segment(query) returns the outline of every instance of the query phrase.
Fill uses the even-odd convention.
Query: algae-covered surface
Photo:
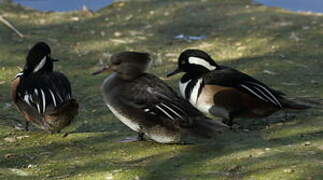
[[[120,143],[119,140],[136,134],[115,118],[103,103],[99,87],[106,75],[93,76],[89,74],[97,69],[99,64],[107,62],[111,54],[126,50],[151,52],[154,62],[149,71],[160,77],[177,90],[179,75],[167,80],[164,75],[175,68],[178,54],[187,48],[198,48],[207,51],[221,64],[234,67],[253,76],[271,86],[293,96],[323,97],[323,43],[323,15],[291,12],[282,9],[265,7],[246,0],[134,0],[122,2],[117,2],[97,12],[68,12],[64,13],[40,12],[18,6],[5,1],[0,7],[0,14],[14,24],[26,37],[22,39],[0,23],[0,179],[123,179],[176,179],[180,180],[197,179],[323,179],[323,111],[319,109],[312,109],[301,112],[288,112],[288,120],[283,122],[285,114],[281,111],[268,118],[255,120],[250,119],[237,121],[243,126],[239,130],[227,132],[211,140],[203,140],[187,145],[164,145],[149,141],[128,143]],[[39,40],[46,41],[52,48],[52,56],[62,60],[56,64],[56,70],[66,73],[71,82],[74,94],[81,104],[80,113],[73,123],[60,134],[51,135],[34,128],[27,132],[16,129],[12,127],[23,120],[12,103],[9,95],[10,84],[16,73],[20,72],[29,48]],[[201,40],[186,40],[173,38],[181,34],[188,36],[201,36],[205,38]],[[64,137],[66,131],[69,135]]]

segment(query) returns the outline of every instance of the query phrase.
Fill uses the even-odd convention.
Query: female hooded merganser
[[[72,98],[72,95],[70,83],[66,77],[61,72],[53,72],[53,62],[58,60],[50,58],[51,51],[49,46],[45,42],[40,42],[35,44],[29,52],[26,59],[26,63],[22,72],[17,74],[12,83],[12,97],[15,104],[26,120],[26,124],[25,129],[28,130],[29,122],[46,131],[52,133],[58,132],[62,129],[70,124],[72,120],[78,113],[78,104],[76,100]]]
[[[269,116],[273,113],[282,109],[307,109],[309,106],[298,104],[283,97],[283,93],[270,88],[263,83],[246,74],[232,68],[218,65],[214,61],[208,54],[200,50],[189,49],[181,53],[178,60],[178,66],[176,70],[168,74],[168,77],[181,72],[185,72],[179,83],[179,88],[182,95],[186,99],[193,105],[202,112],[223,118],[226,124],[231,125],[234,118],[244,117],[247,118],[253,118]]]
[[[122,52],[111,57],[111,65],[107,66],[93,74],[97,74],[106,70],[110,70],[115,71],[105,79],[102,85],[103,96],[106,104],[111,111],[117,118],[131,129],[138,133],[138,140],[142,140],[144,135],[159,143],[180,143],[186,134],[204,137],[209,137],[224,130],[227,126],[221,123],[218,123],[210,119],[205,116],[184,99],[177,95],[176,92],[165,83],[155,76],[144,72],[150,63],[150,59],[149,54],[136,52]]]

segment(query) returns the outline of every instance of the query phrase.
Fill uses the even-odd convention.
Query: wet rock
[[[8,153],[4,155],[4,158],[7,159],[11,159],[16,157],[17,155],[12,153]]]
[[[310,146],[311,144],[311,142],[309,141],[306,142],[302,145],[306,146]]]
[[[284,169],[283,172],[286,173],[290,173],[288,174],[295,172],[295,170],[293,169],[287,168],[289,169]]]
[[[14,137],[7,137],[3,139],[5,140],[4,141],[12,143],[17,141],[18,140]]]

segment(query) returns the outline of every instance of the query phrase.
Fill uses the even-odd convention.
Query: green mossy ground
[[[21,39],[0,23],[0,179],[172,179],[323,179],[323,110],[315,109],[297,113],[289,113],[289,121],[281,122],[285,113],[278,113],[267,119],[240,121],[244,129],[236,132],[228,132],[210,141],[203,140],[192,145],[165,145],[152,142],[120,143],[116,141],[135,134],[115,118],[103,103],[99,88],[106,75],[90,76],[100,61],[106,62],[112,53],[128,50],[145,51],[150,52],[155,60],[150,72],[164,78],[166,73],[176,67],[176,59],[180,52],[187,48],[199,48],[208,52],[221,64],[231,66],[252,75],[263,82],[292,96],[300,96],[323,97],[323,49],[323,15],[299,13],[254,4],[246,0],[134,0],[132,1],[115,3],[95,13],[84,12],[50,13],[39,12],[8,3],[0,4],[0,13],[14,24],[25,34],[27,38]],[[13,125],[23,119],[14,107],[9,96],[10,82],[21,69],[28,49],[36,42],[41,40],[47,42],[52,46],[53,57],[61,59],[56,65],[56,70],[64,72],[71,81],[75,96],[81,104],[80,113],[73,124],[63,131],[71,133],[64,139],[63,134],[50,135],[34,128],[29,133],[14,129]],[[192,35],[206,35],[206,39],[199,41],[177,40],[173,37],[179,34]],[[177,90],[177,81],[180,75],[165,81]],[[266,120],[270,125],[266,126]]]

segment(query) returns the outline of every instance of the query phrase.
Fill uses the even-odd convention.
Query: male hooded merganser
[[[131,129],[138,133],[138,140],[142,140],[144,135],[157,142],[162,143],[181,143],[185,135],[193,135],[203,137],[209,137],[224,130],[227,126],[221,123],[218,123],[210,119],[205,116],[195,108],[187,101],[176,94],[176,92],[156,76],[144,72],[150,63],[150,59],[149,54],[136,52],[122,52],[111,57],[111,65],[105,67],[101,70],[92,74],[97,74],[106,70],[115,71],[105,79],[102,85],[103,96],[106,104],[111,111],[117,118]]]
[[[176,70],[168,74],[168,77],[181,72],[185,72],[179,83],[179,88],[182,95],[186,99],[193,105],[202,112],[223,118],[226,124],[231,125],[234,118],[244,117],[247,118],[253,118],[269,116],[273,113],[282,109],[307,109],[309,106],[298,104],[283,97],[283,93],[270,88],[263,83],[246,74],[232,68],[218,65],[214,61],[207,53],[200,50],[190,49],[181,53],[178,60],[178,66]]]
[[[29,122],[46,131],[52,133],[58,132],[62,129],[70,124],[72,120],[78,113],[78,104],[76,100],[72,98],[72,95],[70,83],[63,73],[57,72],[53,72],[53,62],[58,60],[50,58],[51,51],[49,46],[45,42],[40,42],[35,44],[29,52],[26,59],[26,63],[22,72],[17,74],[12,83],[12,97],[15,104],[26,120],[26,124],[25,129],[28,130]]]

